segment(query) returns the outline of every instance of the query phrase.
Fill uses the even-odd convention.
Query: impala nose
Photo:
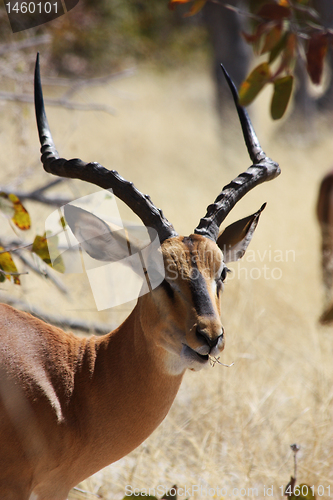
[[[223,326],[221,329],[221,334],[216,337],[212,338],[210,337],[206,331],[202,330],[198,327],[196,329],[196,335],[198,339],[202,342],[203,341],[212,349],[217,346],[218,343],[223,339],[224,331]]]

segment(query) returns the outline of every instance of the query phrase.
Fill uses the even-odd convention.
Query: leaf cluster
[[[4,282],[6,279],[15,284],[20,285],[20,274],[11,254],[15,255],[15,251],[24,249],[31,252],[39,257],[43,262],[53,268],[50,256],[49,247],[50,243],[57,246],[57,237],[47,238],[47,234],[41,235],[36,235],[32,243],[23,246],[18,249],[16,248],[6,249],[0,246],[0,282]],[[29,213],[15,194],[0,192],[0,214],[7,218],[14,231],[25,231],[31,229],[31,221]],[[61,257],[57,259],[57,265],[56,270],[60,272],[64,272],[64,265]],[[63,225],[63,219],[59,223]]]
[[[253,46],[254,53],[259,56],[267,55],[266,62],[259,64],[250,74],[242,84],[240,90],[240,103],[244,106],[250,104],[267,84],[273,84],[273,94],[271,102],[271,115],[274,120],[280,119],[286,111],[292,93],[294,78],[293,74],[297,58],[304,55],[308,74],[314,84],[319,84],[322,76],[324,62],[328,47],[328,43],[333,41],[333,37],[331,33],[318,24],[319,17],[316,11],[312,8],[310,0],[281,0],[277,2],[257,0],[252,0],[251,5],[252,11],[255,16],[252,33],[248,34],[243,34],[247,42]]]
[[[243,35],[248,44],[252,45],[254,53],[258,56],[266,56],[266,61],[259,64],[254,68],[239,88],[240,104],[244,107],[252,103],[262,89],[268,84],[273,85],[273,93],[270,110],[272,118],[276,120],[283,116],[288,106],[292,93],[294,81],[294,71],[297,58],[305,58],[307,72],[312,82],[318,85],[321,81],[325,59],[330,43],[333,47],[333,31],[321,25],[319,15],[312,5],[311,0],[250,0],[248,16],[252,22],[252,31]],[[208,0],[193,0],[187,15],[194,15],[201,9]],[[191,0],[169,0],[169,7],[173,8],[178,4],[191,2]],[[231,7],[223,2],[219,2],[227,8]]]

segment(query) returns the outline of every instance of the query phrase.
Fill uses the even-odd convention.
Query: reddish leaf
[[[273,26],[267,34],[265,40],[264,44],[261,50],[261,54],[268,52],[269,52],[277,45],[281,38],[282,32],[282,23],[278,23]]]
[[[327,34],[323,33],[313,34],[309,41],[306,57],[307,57],[307,70],[309,75],[311,79],[314,84],[319,84],[321,80],[324,62],[328,47],[328,38]]]
[[[257,13],[257,15],[265,19],[274,20],[280,20],[285,19],[290,17],[291,13],[291,12],[290,8],[282,5],[279,5],[275,3],[266,3],[261,7]]]
[[[181,4],[188,3],[192,0],[169,0],[168,7],[171,10],[175,10],[177,4]]]
[[[288,39],[289,33],[285,33],[280,39],[280,40],[271,51],[269,57],[269,64],[273,63],[280,54],[282,51],[286,46]]]
[[[188,13],[184,14],[185,17],[191,16],[195,14],[201,10],[204,6],[207,1],[208,0],[169,0],[168,8],[171,10],[175,10],[177,4],[184,4],[193,1],[193,3]]]
[[[263,22],[257,25],[254,29],[253,34],[242,33],[247,43],[252,44],[254,53],[258,55],[262,53],[261,49],[265,43],[264,39],[266,34],[270,33],[272,29],[273,23],[269,21],[270,22]]]
[[[251,44],[257,42],[261,35],[261,33],[259,36],[257,31],[252,34],[246,33],[247,32],[242,32],[242,35],[248,44]]]
[[[250,104],[255,98],[265,85],[265,84],[269,82],[271,78],[271,74],[268,63],[262,63],[253,70],[247,78],[242,84],[239,90],[239,101],[241,106],[246,106]]]
[[[277,70],[274,75],[274,78],[279,75],[282,71],[290,72],[294,65],[296,60],[296,47],[297,39],[295,33],[288,33],[286,40],[284,49],[283,50],[280,64]]]
[[[184,14],[184,17],[186,17],[194,15],[200,11],[204,6],[207,1],[208,0],[194,0],[194,1],[188,13]]]
[[[289,75],[282,78],[280,78],[274,81],[274,91],[271,104],[271,115],[273,120],[277,120],[281,118],[284,114],[286,110],[291,96],[293,85],[293,75]]]
[[[262,35],[269,29],[269,26],[265,23],[261,23],[256,26],[256,27],[253,33],[254,34],[248,34],[244,32],[242,32],[242,34],[245,39],[247,43],[257,43]]]
[[[295,54],[297,43],[297,39],[295,34],[294,33],[290,33],[287,39],[286,47],[283,54],[283,59],[285,67],[288,68],[293,64],[295,58]]]

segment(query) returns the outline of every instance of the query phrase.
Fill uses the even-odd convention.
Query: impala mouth
[[[183,353],[187,359],[188,358],[191,362],[198,362],[202,364],[208,363],[209,359],[209,355],[207,354],[204,355],[199,353],[190,347],[186,344],[183,344]]]
[[[208,354],[204,355],[200,354],[195,351],[194,351],[197,356],[200,359],[205,362],[209,360],[209,358]]]

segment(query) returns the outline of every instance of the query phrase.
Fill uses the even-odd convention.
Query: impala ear
[[[236,261],[242,258],[251,240],[258,223],[261,212],[265,209],[266,202],[257,212],[232,224],[225,228],[223,232],[219,236],[217,240],[217,244],[222,251],[224,256],[224,263]]]
[[[111,262],[119,261],[137,252],[139,250],[137,241],[130,241],[127,231],[123,228],[106,224],[103,220],[87,211],[72,205],[66,205],[64,208],[65,219],[76,238],[89,256],[97,260]]]

